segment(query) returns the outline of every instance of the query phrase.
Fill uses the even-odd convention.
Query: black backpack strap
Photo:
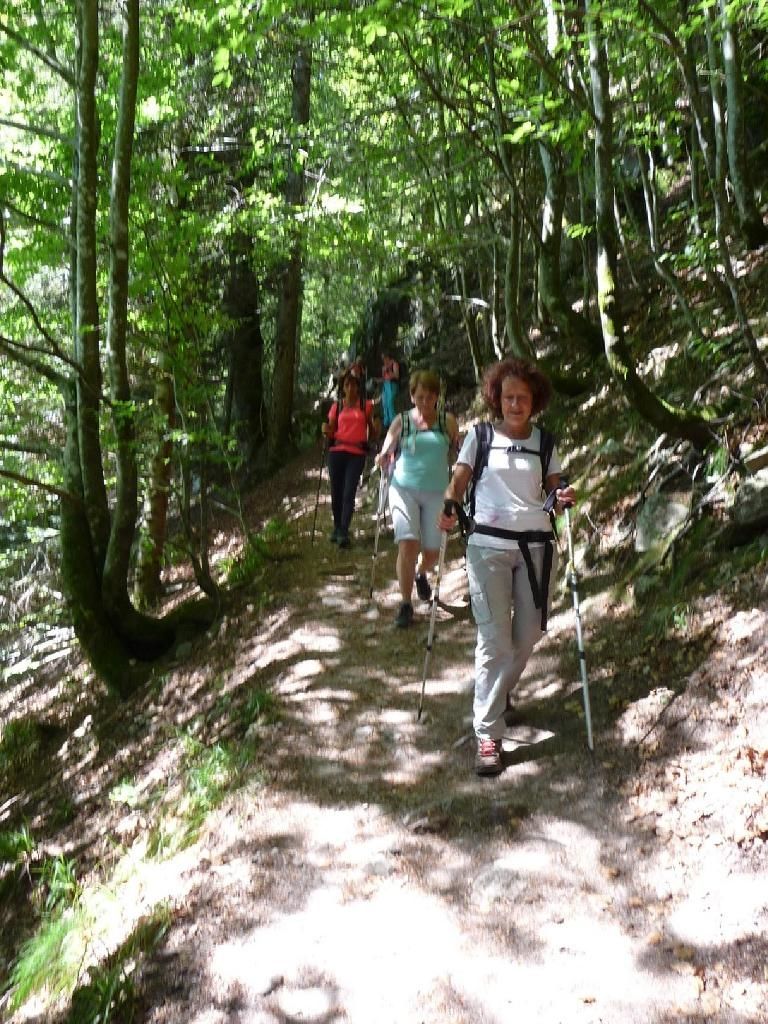
[[[401,423],[402,421],[400,442],[401,444],[410,435],[412,426],[410,409],[401,413]]]
[[[527,541],[522,540],[518,542],[526,567],[535,607],[541,610],[541,631],[547,631],[548,593],[553,560],[553,547],[551,539],[544,542],[544,556],[541,583],[537,580],[535,570]]]
[[[488,421],[482,421],[474,426],[477,442],[477,446],[470,485],[469,504],[469,516],[474,518],[475,508],[475,493],[478,482],[487,464],[494,434],[493,424]]]
[[[540,433],[540,454],[542,477],[542,490],[546,495],[546,479],[548,475],[549,466],[555,446],[555,439],[554,435],[542,427],[539,427]],[[558,537],[554,507],[554,491],[548,496],[543,509],[548,512],[554,535]]]
[[[474,533],[502,538],[516,541],[524,561],[535,607],[541,610],[541,631],[547,630],[548,597],[554,551],[552,533],[543,531],[514,531],[471,523],[469,533]],[[544,557],[542,567],[541,581],[538,580],[529,547],[530,543],[543,543]]]
[[[540,450],[539,452],[541,464],[542,480],[542,490],[546,491],[546,480],[550,463],[555,446],[555,436],[543,427],[539,427],[540,433]]]

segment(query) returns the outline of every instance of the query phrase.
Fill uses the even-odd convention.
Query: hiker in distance
[[[395,358],[387,352],[382,354],[381,393],[381,406],[383,426],[386,431],[395,418],[397,411],[397,397],[399,388],[400,370],[399,364]]]
[[[483,379],[483,395],[494,417],[493,424],[479,423],[465,438],[444,498],[459,505],[470,486],[472,517],[466,560],[471,606],[477,629],[473,721],[477,744],[475,771],[480,775],[496,775],[502,770],[501,741],[511,697],[535,646],[545,630],[549,596],[549,582],[557,566],[552,524],[543,508],[544,496],[556,490],[557,501],[575,502],[573,487],[561,487],[559,457],[550,435],[531,420],[547,407],[551,394],[551,383],[538,368],[522,360],[509,358],[487,368]],[[449,531],[457,524],[457,508],[451,516],[440,513],[439,527]]]
[[[377,432],[373,417],[373,404],[361,391],[360,381],[352,370],[348,369],[342,376],[339,391],[340,396],[330,409],[327,422],[321,428],[328,444],[328,467],[334,528],[330,540],[341,548],[348,548],[350,544],[349,528],[354,510],[355,496],[370,444],[375,442]]]
[[[449,460],[457,449],[458,425],[453,414],[439,410],[440,380],[437,374],[428,370],[416,370],[410,375],[409,388],[413,408],[394,417],[376,461],[384,474],[392,458],[396,460],[389,491],[389,503],[398,551],[396,565],[401,601],[395,624],[402,629],[410,626],[414,616],[412,597],[414,581],[419,599],[430,600],[431,590],[428,575],[437,562],[440,545],[440,532],[437,523],[449,474]]]

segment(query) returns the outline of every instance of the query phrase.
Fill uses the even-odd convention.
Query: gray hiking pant
[[[477,638],[475,655],[474,730],[478,738],[501,739],[505,726],[503,718],[508,694],[515,688],[536,644],[541,637],[541,610],[536,608],[523,556],[518,549],[502,550],[471,545],[467,549],[467,570],[472,610],[477,627]],[[544,553],[544,545],[530,545],[530,552],[537,578],[540,582]],[[555,579],[558,552],[554,549],[551,582]]]

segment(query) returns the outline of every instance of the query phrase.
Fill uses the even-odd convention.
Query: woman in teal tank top
[[[398,550],[397,571],[401,602],[395,624],[403,629],[413,622],[412,592],[415,581],[418,598],[429,600],[432,591],[427,575],[437,563],[440,544],[440,532],[437,523],[443,503],[443,494],[449,478],[449,460],[457,451],[458,427],[454,415],[437,410],[441,384],[438,375],[429,370],[417,370],[410,376],[409,387],[413,409],[393,419],[376,462],[385,473],[392,459],[396,460],[389,491],[390,508]]]

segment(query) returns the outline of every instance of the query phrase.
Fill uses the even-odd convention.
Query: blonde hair
[[[409,379],[409,392],[412,396],[419,386],[431,393],[439,396],[441,392],[441,384],[439,375],[435,371],[421,369],[412,372]]]

